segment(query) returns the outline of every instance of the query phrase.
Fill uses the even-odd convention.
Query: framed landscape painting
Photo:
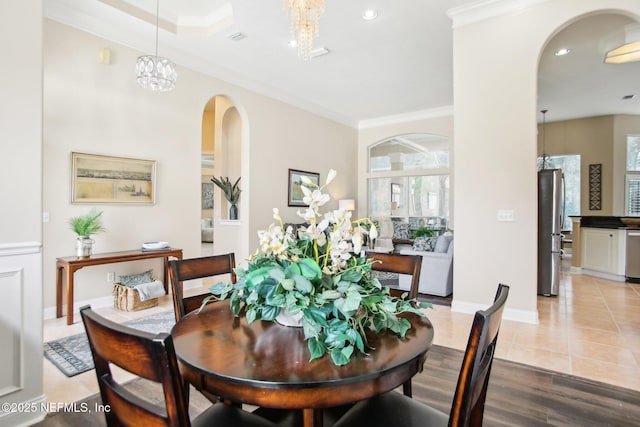
[[[72,152],[72,174],[71,203],[93,203],[140,204],[155,204],[156,166],[156,161],[80,153]]]
[[[308,178],[316,184],[319,184],[319,173],[310,172],[292,169],[289,169],[288,184],[288,206],[308,206],[303,200],[304,195],[301,189],[302,181],[302,177],[304,176]]]

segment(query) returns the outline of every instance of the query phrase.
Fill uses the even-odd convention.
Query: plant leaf
[[[310,338],[308,341],[308,346],[310,353],[310,362],[321,357],[326,353],[326,349],[324,345],[319,341],[315,338]]]

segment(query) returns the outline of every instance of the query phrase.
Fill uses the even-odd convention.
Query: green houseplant
[[[94,209],[87,214],[80,216],[70,218],[69,223],[71,229],[77,236],[76,246],[77,256],[82,257],[91,255],[92,245],[94,241],[90,238],[91,235],[106,230],[103,226],[101,217],[103,212]]]
[[[430,305],[391,296],[388,288],[382,287],[378,279],[370,274],[373,261],[363,255],[363,237],[366,223],[371,238],[377,237],[377,228],[369,218],[351,220],[351,212],[338,209],[320,215],[319,208],[329,200],[329,196],[322,193],[323,188],[332,181],[336,174],[333,170],[328,173],[326,183],[321,187],[303,178],[304,203],[310,206],[297,214],[306,220],[308,226],[293,230],[291,226],[285,227],[277,208],[273,210],[276,222],[266,230],[258,231],[260,248],[250,259],[247,268],[236,268],[237,284],[219,282],[210,288],[211,295],[204,300],[203,307],[209,300],[229,298],[231,309],[237,317],[243,309],[249,323],[257,320],[274,321],[285,324],[284,315],[300,318],[312,360],[329,354],[334,364],[339,366],[348,363],[355,350],[364,353],[372,349],[367,346],[366,330],[378,332],[387,329],[403,337],[411,327],[410,321],[397,315],[407,311],[424,317],[422,309]]]
[[[238,219],[237,203],[239,199],[241,191],[239,187],[239,182],[241,178],[239,177],[233,185],[231,183],[228,177],[222,177],[218,178],[212,176],[211,181],[223,191],[225,198],[230,204],[229,218],[233,220]]]

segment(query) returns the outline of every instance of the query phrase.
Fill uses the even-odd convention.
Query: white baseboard
[[[24,402],[19,402],[20,408],[28,408],[28,410],[5,412],[0,413],[0,427],[28,427],[41,421],[46,417],[48,404],[44,394]]]
[[[539,322],[538,314],[537,310],[532,311],[526,310],[513,309],[505,308],[503,315],[504,320],[516,321],[518,322],[532,324],[538,324]],[[458,301],[454,299],[452,302],[451,309],[452,312],[458,312],[472,314],[479,310],[485,310],[489,306],[470,302]]]
[[[583,272],[581,267],[571,266],[570,269],[570,273],[573,274],[582,274]]]
[[[89,304],[93,309],[98,308],[111,307],[114,303],[114,299],[113,295],[101,297],[87,300],[74,302],[74,315],[79,314],[80,307]],[[43,320],[56,318],[56,307],[46,307],[43,312]],[[183,284],[183,290],[198,288],[202,285],[199,282],[195,280],[191,282]],[[66,316],[66,305],[63,305],[63,316]],[[171,294],[171,289],[169,289],[169,294]]]
[[[622,275],[618,275],[607,273],[582,268],[582,274],[596,277],[614,281],[621,282],[625,282],[626,278]]]
[[[114,302],[114,298],[112,294],[107,296],[86,300],[80,301],[74,301],[74,315],[79,314],[79,309],[85,305],[89,304],[93,309],[97,308],[101,308],[113,306]],[[51,307],[46,307],[43,312],[43,319],[52,319],[56,318],[56,307],[55,306]],[[66,314],[66,305],[63,305],[63,316],[67,315]]]

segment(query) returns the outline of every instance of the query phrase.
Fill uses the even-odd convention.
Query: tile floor
[[[562,275],[559,297],[538,297],[538,304],[540,323],[535,325],[503,320],[496,357],[575,375],[640,391],[640,284],[619,283],[587,276],[566,273]],[[50,402],[73,402],[98,392],[94,370],[70,378],[66,377],[48,361],[44,358],[44,392]],[[436,330],[434,344],[461,349],[465,347],[472,319],[471,315],[451,312],[448,307],[436,306],[427,312]],[[136,312],[122,312],[109,308],[99,309],[100,313],[116,321],[122,322],[159,311],[172,309],[170,296],[161,297],[159,306]],[[83,328],[80,320],[69,327],[63,318],[46,320],[44,324],[44,341],[82,332]]]

